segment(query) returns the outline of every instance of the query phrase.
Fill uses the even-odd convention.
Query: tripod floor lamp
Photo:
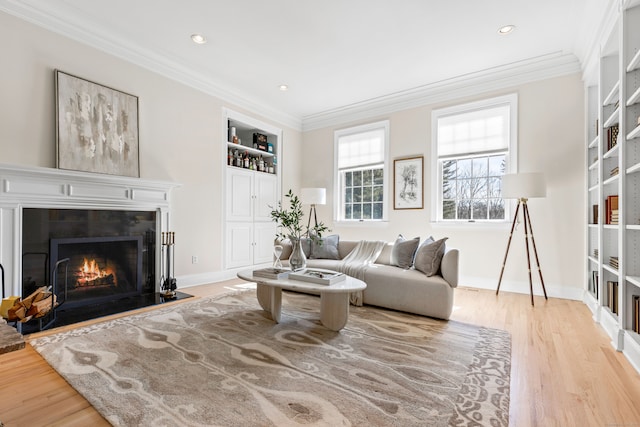
[[[544,176],[539,173],[522,173],[518,174],[508,174],[503,176],[502,181],[502,195],[503,199],[517,199],[518,201],[514,216],[500,275],[496,295],[499,293],[501,283],[505,267],[514,230],[518,221],[518,216],[521,206],[524,225],[524,233],[531,298],[531,304],[534,305],[531,263],[531,256],[529,238],[530,237],[536,264],[543,290],[545,299],[547,299],[547,295],[541,270],[536,246],[528,207],[527,203],[529,198],[542,198],[546,196],[546,187]]]
[[[326,188],[301,188],[301,195],[300,199],[302,204],[307,204],[311,205],[307,227],[308,230],[310,225],[312,214],[314,219],[314,224],[317,225],[318,224],[317,220],[316,205],[326,205]]]

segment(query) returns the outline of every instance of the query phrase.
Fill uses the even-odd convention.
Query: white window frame
[[[334,210],[333,214],[335,223],[348,224],[365,224],[380,223],[388,221],[388,207],[390,202],[389,183],[389,132],[390,124],[389,119],[334,131],[334,184],[333,199]],[[344,212],[343,205],[342,186],[338,164],[338,146],[340,138],[347,136],[381,129],[385,130],[384,131],[383,192],[383,206],[382,219],[345,219],[342,213]]]
[[[471,224],[503,224],[511,221],[512,204],[506,199],[504,204],[505,210],[505,219],[491,220],[487,219],[477,220],[457,219],[459,220],[443,219],[442,204],[442,163],[438,156],[438,119],[447,116],[466,113],[475,110],[485,109],[509,104],[509,144],[507,149],[505,174],[518,172],[518,155],[517,151],[518,143],[518,95],[514,93],[474,102],[433,110],[431,124],[432,131],[431,158],[431,222],[437,224],[450,224],[454,225]],[[469,152],[460,157],[473,157],[475,153]],[[483,157],[491,155],[491,152],[478,155]]]

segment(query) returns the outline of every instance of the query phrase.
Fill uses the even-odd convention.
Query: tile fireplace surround
[[[177,183],[63,170],[50,168],[30,167],[0,164],[0,260],[5,270],[5,296],[13,295],[22,296],[23,210],[27,208],[46,209],[82,209],[112,211],[124,210],[156,212],[156,249],[161,247],[161,231],[170,231],[170,194],[172,189],[179,187]],[[160,291],[161,263],[161,251],[157,250],[155,255],[156,291]]]

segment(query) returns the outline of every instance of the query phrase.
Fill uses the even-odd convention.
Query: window
[[[432,181],[432,204],[434,208],[433,217],[440,221],[504,221],[508,216],[508,206],[502,198],[501,191],[503,174],[516,171],[515,165],[512,159],[516,159],[517,111],[517,94],[506,96],[434,111],[432,117],[434,149],[432,170],[436,175]]]
[[[341,130],[335,132],[335,175],[334,180],[336,188],[334,206],[336,207],[335,218],[339,221],[374,221],[385,220],[387,216],[387,154],[387,144],[389,132],[389,121],[383,121]]]

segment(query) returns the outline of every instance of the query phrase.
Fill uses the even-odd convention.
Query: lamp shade
[[[300,199],[302,204],[313,205],[326,205],[326,188],[301,188],[301,195]]]
[[[504,199],[537,198],[541,198],[546,196],[546,182],[542,173],[520,173],[516,174],[507,174],[502,177],[502,196]]]

